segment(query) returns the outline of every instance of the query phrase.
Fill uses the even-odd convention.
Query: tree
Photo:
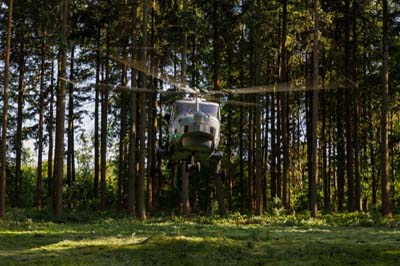
[[[289,110],[288,95],[285,91],[282,95],[282,132],[283,154],[283,202],[286,209],[288,212],[290,209],[290,205],[289,174],[289,135],[288,122]],[[283,7],[282,16],[282,22],[281,45],[281,49],[280,72],[280,82],[286,85],[287,81],[287,66],[286,64],[287,60],[286,56],[287,56],[286,40],[287,36],[287,1],[283,0],[282,3]]]
[[[41,51],[40,76],[40,81],[39,104],[39,117],[38,140],[38,155],[37,178],[37,204],[38,208],[41,208],[43,204],[43,188],[42,179],[43,179],[42,175],[43,169],[42,170],[43,152],[43,133],[44,119],[45,97],[45,65],[46,43],[46,35],[45,30],[43,30],[42,43]]]
[[[128,214],[132,216],[135,214],[135,183],[137,175],[137,160],[136,156],[137,148],[136,146],[137,140],[136,124],[137,120],[137,94],[131,91],[129,96],[130,110],[129,109],[130,117],[129,140],[129,150],[128,181],[128,185],[127,208]],[[136,34],[137,0],[133,0],[131,5],[132,7],[132,22],[131,41],[132,45],[131,49],[132,59],[136,58],[135,57],[136,51],[135,49],[136,45]],[[131,70],[131,83],[132,87],[137,87],[136,78],[136,71],[133,67]]]
[[[20,204],[21,180],[21,168],[22,146],[22,132],[23,120],[24,94],[25,90],[24,89],[25,64],[24,45],[25,40],[24,39],[24,31],[21,35],[21,38],[19,50],[19,75],[18,90],[17,125],[16,139],[15,148],[16,160],[15,165],[16,163],[15,170],[15,205],[17,208]]]
[[[8,114],[8,95],[10,63],[11,39],[12,32],[12,28],[13,0],[9,0],[8,5],[8,16],[7,33],[6,52],[4,74],[4,85],[3,98],[2,123],[1,152],[0,165],[1,169],[0,176],[0,218],[4,217],[5,211],[6,182],[7,154],[7,136]]]
[[[69,0],[63,0],[62,5],[62,14],[61,37],[61,41],[59,49],[59,57],[61,62],[61,66],[60,71],[58,78],[57,102],[56,125],[55,150],[54,169],[54,212],[57,217],[61,216],[62,212],[62,203],[63,173],[63,169],[64,163],[63,159],[64,155],[64,131],[65,109],[66,80],[67,45],[67,28],[68,10]]]
[[[318,71],[318,42],[319,20],[319,16],[318,11],[319,5],[318,0],[313,0],[314,8],[314,32],[313,55],[313,81],[312,104],[312,153],[311,158],[312,170],[311,183],[309,184],[310,188],[311,202],[311,216],[315,218],[317,215],[317,187],[318,165],[317,158],[318,160],[317,147],[317,134],[318,112],[318,78],[319,80]]]
[[[101,86],[101,128],[100,153],[100,210],[105,212],[106,208],[106,185],[107,163],[107,129],[108,123],[107,119],[108,117],[109,95],[109,89],[107,85],[103,85],[105,86]],[[105,82],[109,84],[110,78],[109,54],[110,52],[110,33],[111,29],[110,26],[111,22],[107,22],[109,23],[107,28],[106,35],[106,50],[105,68]]]
[[[182,162],[182,175],[181,173],[182,181],[182,197],[181,195],[182,203],[182,214],[185,215],[189,215],[190,213],[189,189],[189,174],[186,169],[187,169],[187,162]],[[184,32],[183,41],[182,59],[181,66],[181,83],[185,84],[186,80],[187,58],[187,33],[186,31]],[[183,12],[187,12],[187,0],[183,0]]]
[[[140,96],[140,131],[139,135],[140,141],[139,164],[139,174],[137,180],[137,207],[139,219],[146,222],[145,198],[144,187],[145,163],[145,159],[146,123],[146,113],[147,115],[146,106],[146,94],[142,93]],[[142,27],[143,35],[143,47],[147,47],[147,26],[148,4],[148,0],[143,0],[143,23]],[[147,78],[145,74],[141,74],[141,84],[145,89],[147,85]],[[145,50],[144,48],[141,57],[142,60],[146,60],[147,56],[146,48]]]
[[[381,102],[382,100],[381,109],[380,127],[381,133],[381,168],[382,182],[381,186],[382,190],[382,213],[384,216],[391,217],[390,188],[389,176],[388,159],[388,134],[387,123],[388,101],[388,78],[389,76],[388,61],[388,0],[382,0],[383,8],[382,12],[383,24],[383,44],[382,42],[383,50],[383,70],[382,89]]]
[[[75,46],[71,40],[70,45],[70,67],[68,87],[68,107],[67,140],[67,176],[66,183],[68,187],[69,192],[68,199],[69,203],[67,204],[71,207],[71,203],[73,187],[73,183],[75,180],[75,153],[74,148],[75,150],[74,136],[75,136],[74,132],[75,130],[74,125],[75,115],[74,111],[75,105],[74,101],[75,87],[74,81],[75,63]]]

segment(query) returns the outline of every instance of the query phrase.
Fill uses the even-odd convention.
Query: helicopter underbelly
[[[214,136],[212,135],[200,132],[194,132],[192,133],[187,133],[182,136],[182,147],[190,151],[201,152],[207,152],[212,151],[213,147],[213,144]]]

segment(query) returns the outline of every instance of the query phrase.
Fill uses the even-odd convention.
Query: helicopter
[[[208,96],[247,94],[257,94],[287,92],[313,90],[313,88],[306,88],[297,81],[286,83],[231,89],[227,89],[219,91],[200,92],[200,90],[191,88],[185,83],[179,82],[173,77],[154,69],[150,69],[144,61],[130,60],[112,56],[108,56],[112,60],[141,72],[146,75],[172,85],[180,92],[186,94],[183,98],[175,100],[172,106],[172,112],[166,117],[169,122],[169,138],[168,143],[165,148],[159,148],[157,153],[173,162],[177,162],[181,161],[186,162],[187,170],[195,169],[200,172],[200,162],[212,159],[218,163],[224,154],[218,149],[221,136],[221,107],[218,99]],[[230,100],[226,100],[222,103],[227,104],[252,107],[260,107],[259,103]],[[138,88],[128,88],[129,90],[140,93],[165,93],[169,91]],[[340,83],[331,83],[326,86],[317,88],[317,90],[324,89],[334,89],[340,87]]]
[[[170,121],[171,120],[169,146],[169,154],[172,160],[177,161],[191,159],[190,165],[195,165],[195,160],[200,161],[204,161],[211,158],[218,159],[222,158],[222,153],[218,149],[220,138],[220,128],[221,122],[220,105],[214,102],[210,102],[201,97],[196,96],[194,97],[188,97],[175,101],[173,105]]]

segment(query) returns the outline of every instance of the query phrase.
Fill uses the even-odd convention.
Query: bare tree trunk
[[[1,166],[0,181],[0,218],[4,217],[5,211],[6,182],[6,170],[7,156],[6,158],[7,150],[7,136],[8,114],[8,96],[9,78],[10,56],[11,44],[12,24],[13,4],[13,0],[9,0],[8,5],[8,17],[7,36],[6,53],[4,73],[4,81],[3,104],[2,129],[1,148],[1,161],[0,168]]]
[[[54,99],[54,64],[55,58],[54,60],[54,55],[52,55],[51,74],[51,83],[49,88],[50,92],[49,101],[49,108],[48,129],[49,142],[48,147],[48,152],[47,179],[47,186],[48,196],[49,198],[53,198],[53,190],[54,186],[53,181],[53,154],[54,144],[53,139],[54,117],[53,107]]]
[[[390,194],[390,187],[388,161],[388,135],[387,124],[388,102],[388,80],[389,76],[388,61],[388,8],[388,0],[383,0],[383,11],[382,15],[383,19],[383,62],[382,99],[380,124],[381,132],[381,166],[382,182],[381,186],[382,190],[382,213],[384,216],[391,217],[392,215],[391,209]]]
[[[59,84],[57,94],[57,102],[56,125],[55,157],[54,164],[54,190],[55,194],[54,203],[54,212],[57,217],[61,216],[62,212],[63,171],[64,161],[63,163],[64,155],[64,133],[65,107],[66,81],[66,72],[67,50],[67,30],[68,8],[68,0],[63,0],[62,17],[62,26],[61,35],[62,40],[60,46],[59,52],[61,61],[61,69],[59,75]]]
[[[182,181],[182,185],[181,189],[182,193],[181,197],[182,203],[182,214],[185,215],[189,215],[190,213],[189,189],[189,172],[186,171],[187,166],[187,162],[183,161],[182,164],[182,171],[181,175]],[[183,48],[182,52],[181,71],[181,83],[185,84],[186,82],[187,57],[187,32],[183,32]],[[187,0],[183,0],[183,12],[186,12],[187,8]]]
[[[126,157],[125,159],[126,151],[126,145],[125,141],[127,129],[126,121],[127,119],[127,93],[125,90],[121,90],[120,98],[121,104],[120,122],[119,143],[119,151],[118,172],[117,197],[117,209],[122,210],[124,205],[124,187],[125,171]],[[122,87],[127,85],[127,67],[124,65],[122,70],[121,83]],[[127,56],[127,52],[125,46],[123,49],[123,55],[125,59]],[[125,45],[125,42],[122,44]]]
[[[212,173],[213,172],[217,175],[215,176],[216,180],[216,196],[218,205],[218,209],[220,216],[224,216],[226,215],[226,211],[224,199],[224,194],[221,169],[221,163],[220,161],[216,161],[211,163],[213,171],[212,169]]]
[[[74,158],[75,151],[74,150],[74,82],[73,84],[74,76],[74,67],[75,51],[75,47],[72,43],[71,47],[70,68],[69,80],[68,85],[68,99],[69,97],[68,106],[68,118],[67,135],[68,139],[67,148],[67,175],[68,195],[68,207],[73,208],[72,202],[73,192],[73,183],[75,179]]]
[[[20,206],[21,176],[21,165],[22,143],[22,134],[23,118],[24,96],[25,89],[24,86],[25,64],[24,51],[24,39],[23,37],[20,44],[19,67],[19,73],[18,96],[18,102],[17,119],[16,146],[16,156],[15,179],[15,206],[18,207]]]
[[[254,151],[254,137],[253,139],[254,133],[254,110],[250,108],[249,112],[248,125],[248,186],[248,207],[250,211],[254,211],[254,202],[253,198],[254,190],[253,192],[254,172],[254,161],[253,157]]]
[[[347,184],[348,206],[349,211],[354,211],[355,207],[354,194],[354,184],[353,161],[352,127],[351,118],[352,112],[351,107],[352,101],[352,97],[351,93],[348,88],[345,92],[345,107],[346,119],[345,123],[346,131],[346,158],[347,178],[348,182]],[[350,79],[350,26],[351,22],[350,13],[350,0],[346,0],[345,3],[345,43],[344,74],[346,78]]]
[[[243,134],[243,108],[241,105],[239,113],[239,176],[240,196],[240,202],[241,212],[243,213],[245,208],[244,195],[245,194],[244,187],[244,165],[243,158],[244,154],[243,149],[244,151]]]
[[[137,160],[136,156],[137,148],[136,144],[137,136],[136,126],[137,116],[137,93],[130,92],[130,117],[129,140],[129,154],[128,177],[128,187],[127,210],[129,215],[134,216],[135,214],[135,185],[137,174]],[[135,49],[136,45],[136,34],[137,4],[137,0],[132,0],[132,24],[131,43],[132,41],[131,54],[133,60],[136,53]],[[136,71],[132,67],[131,72],[131,83],[132,87],[137,87],[136,76]]]
[[[213,39],[213,80],[214,90],[219,91],[221,83],[220,76],[220,51],[221,47],[220,46],[219,13],[220,3],[216,0],[212,0],[213,8]],[[221,179],[220,173],[217,173],[216,188],[216,194],[218,205],[220,215],[225,215],[226,213],[225,205],[224,200],[224,194],[223,183]]]
[[[189,194],[189,183],[188,185],[189,179],[189,172],[187,172],[187,162],[183,160],[181,169],[182,187],[181,189],[182,213],[185,217],[186,216],[190,215],[190,211],[191,211],[190,207]]]
[[[101,120],[101,132],[100,155],[100,167],[101,171],[100,182],[100,210],[105,212],[106,208],[106,184],[107,162],[107,134],[108,104],[109,99],[108,94],[108,88],[105,86],[101,88],[102,90],[102,97]],[[107,84],[109,81],[109,64],[108,60],[110,45],[110,28],[107,28],[106,39],[106,51],[105,72],[105,80]]]
[[[360,161],[360,134],[359,130],[360,110],[360,92],[357,87],[356,87],[354,91],[354,104],[355,108],[354,112],[353,131],[354,158],[354,165],[355,187],[355,211],[362,211],[361,188],[361,184]],[[353,69],[352,78],[354,86],[357,86],[357,48],[358,44],[357,31],[357,19],[358,5],[357,0],[353,0],[353,9],[352,7],[353,15],[353,65],[352,63]]]
[[[101,37],[101,29],[98,29],[97,44],[98,49],[96,53],[96,81],[95,96],[94,129],[94,181],[93,196],[96,200],[98,198],[99,188],[99,174],[100,170],[99,159],[99,116],[100,94],[100,89],[99,91],[100,82],[101,52],[100,48],[101,44],[100,45]]]
[[[317,187],[318,165],[317,158],[318,160],[317,147],[317,134],[318,112],[318,76],[318,37],[319,24],[318,5],[319,5],[318,0],[314,0],[314,34],[313,57],[313,89],[314,89],[312,97],[312,153],[311,158],[312,168],[312,172],[310,188],[311,202],[311,216],[315,218],[317,215],[318,206],[317,205]]]
[[[138,199],[137,201],[138,213],[140,220],[144,221],[146,220],[145,199],[144,186],[145,164],[145,153],[146,147],[145,143],[146,137],[145,138],[146,124],[146,113],[147,115],[146,106],[146,94],[142,93],[140,96],[140,141],[139,164],[139,173],[137,181],[137,195]],[[143,47],[147,47],[147,24],[148,4],[148,0],[143,0],[143,23],[142,27],[143,35]],[[142,75],[141,84],[142,88],[146,88],[147,84],[147,77],[144,75]],[[147,58],[147,53],[144,48],[141,60],[145,61]]]
[[[282,132],[283,154],[283,202],[286,209],[288,212],[290,209],[290,198],[289,181],[290,183],[289,174],[289,153],[288,114],[289,112],[288,95],[286,92],[282,94]],[[283,7],[282,20],[281,50],[280,71],[280,82],[286,84],[287,80],[287,68],[286,64],[287,58],[286,40],[287,30],[287,1],[283,0],[282,3]]]
[[[44,118],[45,96],[44,80],[45,72],[45,62],[46,40],[46,33],[44,33],[41,50],[41,64],[40,85],[39,108],[39,117],[38,140],[38,156],[37,179],[37,208],[41,208],[43,204],[42,179],[42,169],[43,147],[43,130]]]

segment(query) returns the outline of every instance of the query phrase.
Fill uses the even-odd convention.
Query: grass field
[[[72,214],[62,220],[39,220],[28,215],[12,215],[0,222],[0,265],[125,265],[291,265],[400,265],[400,242],[399,217],[389,220],[382,220],[378,215],[364,214],[350,214],[338,216],[326,215],[317,220],[299,216],[261,217],[251,217],[234,214],[224,219],[220,218],[198,217],[194,218],[168,217],[151,219],[145,224],[138,221],[104,215],[100,218],[79,218],[80,214]]]

